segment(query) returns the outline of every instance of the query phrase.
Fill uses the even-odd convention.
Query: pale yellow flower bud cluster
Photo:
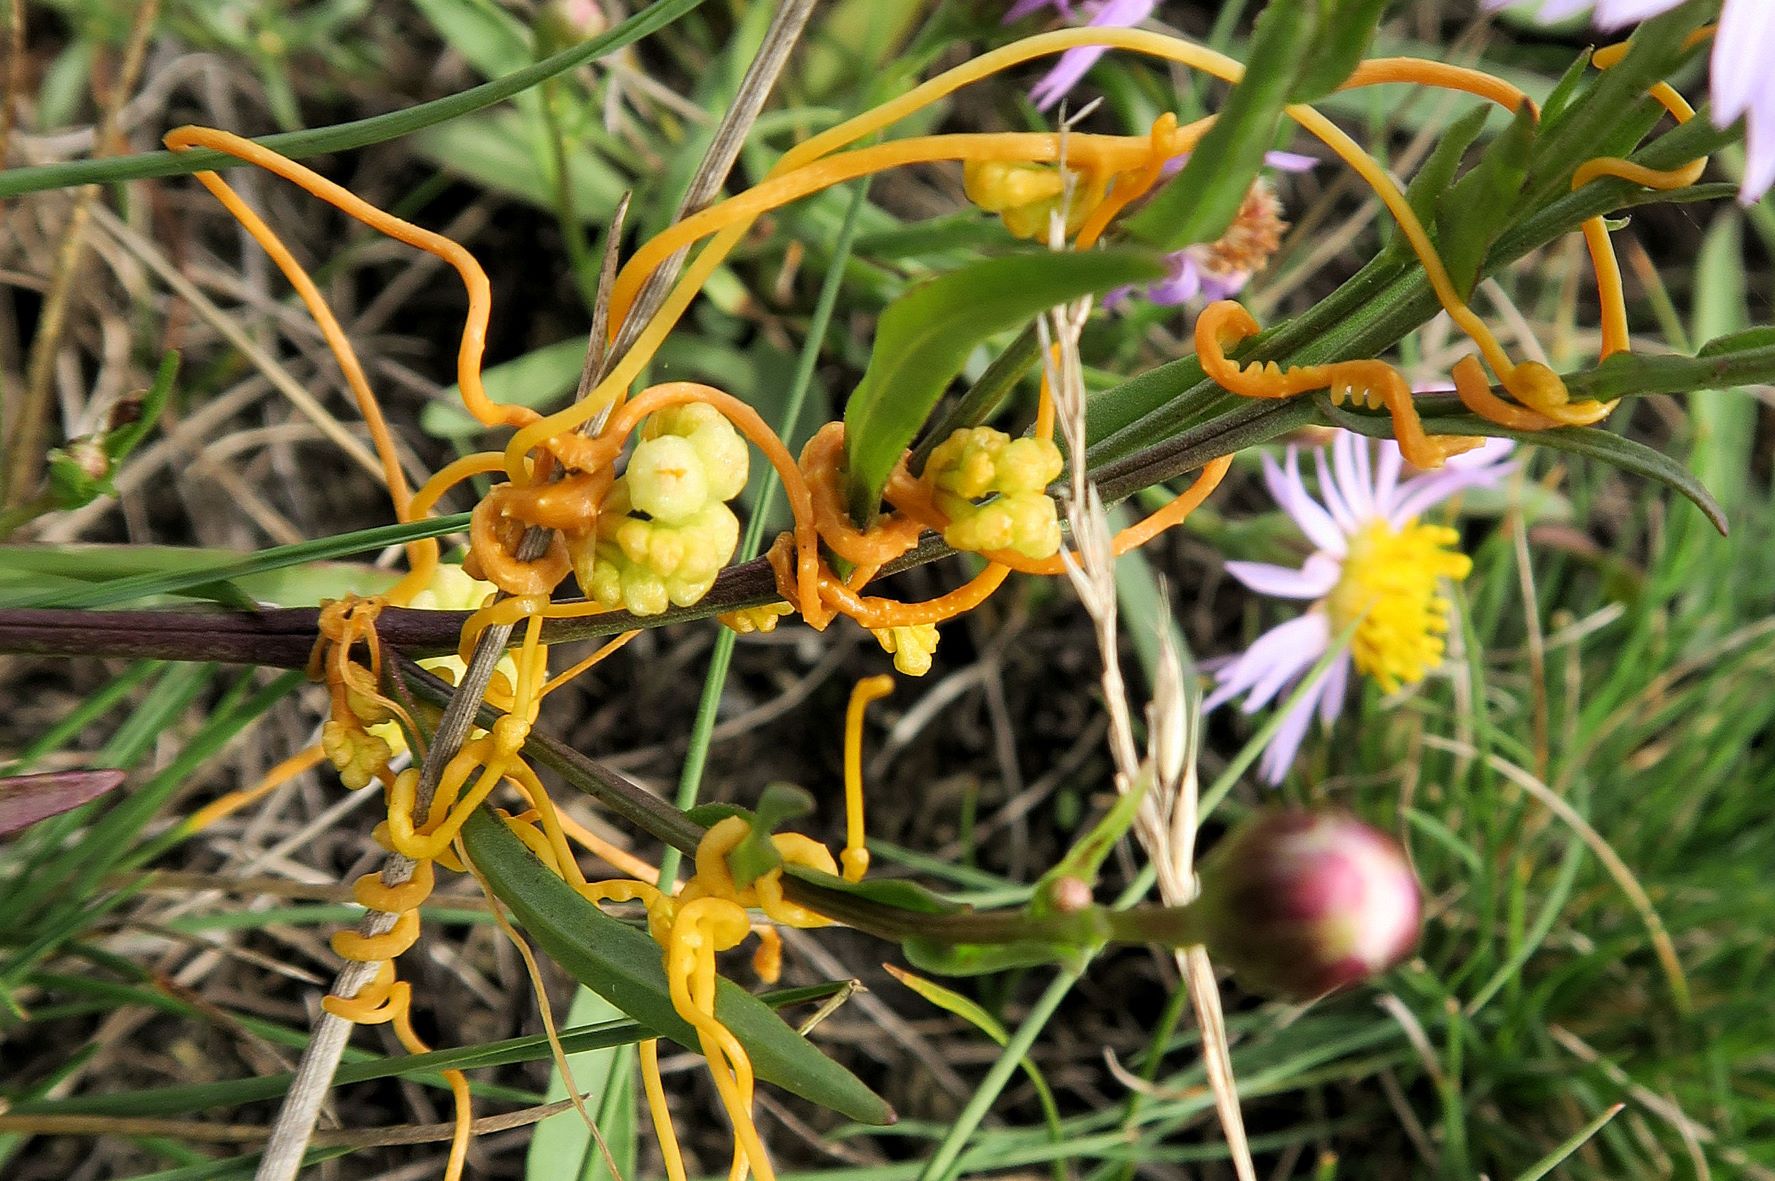
[[[747,480],[749,455],[745,441],[719,411],[704,403],[690,403],[661,411],[648,418],[625,472],[606,497],[594,536],[570,546],[576,574],[587,594],[606,607],[625,609],[639,616],[662,614],[670,605],[689,606],[707,594],[718,571],[731,560],[739,539],[739,522],[726,502],[739,495]]]
[[[932,450],[926,473],[935,489],[937,505],[950,520],[943,539],[956,549],[975,552],[1014,551],[1032,559],[1051,557],[1062,543],[1057,508],[1044,489],[1061,474],[1064,462],[1057,446],[1050,440],[1023,438],[1013,440],[1003,432],[985,427],[960,429]]]
[[[1049,232],[1051,215],[1067,199],[1066,235],[1075,235],[1093,210],[1102,202],[1107,188],[1106,181],[1093,175],[1074,173],[1070,177],[1053,165],[997,160],[972,160],[964,162],[964,191],[970,200],[986,212],[998,214],[1009,232],[1015,237],[1032,240],[1045,240]],[[1069,201],[1065,192],[1069,178],[1075,184]]]

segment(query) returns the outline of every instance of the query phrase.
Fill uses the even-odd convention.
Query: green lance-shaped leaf
[[[1312,102],[1334,91],[1347,80],[1367,53],[1389,0],[1318,0],[1318,32],[1313,41],[1312,52],[1306,55],[1291,93],[1293,102]]]
[[[1127,221],[1128,231],[1136,238],[1168,251],[1217,239],[1233,221],[1276,136],[1283,113],[1314,44],[1319,25],[1316,0],[1271,0],[1256,22],[1245,76],[1232,90],[1213,127],[1207,132],[1176,177],[1142,210]]]
[[[485,807],[476,811],[461,831],[468,853],[495,893],[514,913],[525,930],[572,976],[647,1027],[690,1049],[698,1048],[696,1031],[673,1009],[659,945],[642,932],[603,913],[544,865]],[[762,1002],[724,978],[717,983],[716,1013],[746,1048],[758,1076],[861,1122],[882,1126],[895,1121],[894,1111],[850,1072],[819,1051]]]
[[[1424,226],[1435,226],[1437,208],[1444,195],[1452,186],[1464,155],[1477,137],[1491,111],[1491,106],[1477,107],[1449,126],[1430,155],[1416,172],[1405,191],[1406,201]],[[1409,254],[1411,248],[1395,223],[1389,221],[1387,230],[1389,250],[1403,256]]]
[[[1120,251],[1075,253],[1041,251],[985,260],[926,283],[894,301],[881,315],[868,368],[846,406],[845,423],[851,512],[860,523],[874,518],[888,475],[931,414],[948,383],[960,371],[970,352],[987,337],[1015,328],[1049,308],[1083,296],[1104,293],[1118,286],[1154,281],[1163,274],[1163,262],[1148,254]]]
[[[1439,205],[1437,223],[1438,246],[1454,286],[1463,298],[1469,296],[1477,281],[1483,261],[1500,234],[1511,224],[1528,168],[1536,134],[1536,121],[1527,104],[1518,109],[1510,126],[1490,143],[1478,163],[1448,190]]]

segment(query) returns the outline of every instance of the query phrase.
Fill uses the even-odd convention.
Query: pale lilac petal
[[[1061,54],[1056,64],[1031,88],[1030,97],[1039,110],[1046,110],[1057,104],[1084,76],[1093,64],[1107,52],[1106,47],[1095,46],[1070,49]]]
[[[1307,494],[1298,472],[1298,454],[1292,446],[1288,449],[1286,471],[1266,454],[1262,458],[1266,483],[1274,500],[1319,550],[1341,557],[1346,551],[1345,538],[1326,509]]]
[[[1353,663],[1347,649],[1332,664],[1327,671],[1323,684],[1319,713],[1321,724],[1326,727],[1330,727],[1341,711],[1345,698]]]
[[[1304,172],[1316,167],[1320,162],[1316,157],[1284,151],[1270,151],[1265,154],[1264,161],[1267,166],[1285,172]]]
[[[1546,0],[1535,18],[1544,23],[1549,23],[1567,19],[1591,8],[1595,0]]]
[[[1674,8],[1682,0],[1599,0],[1596,9],[1596,24],[1603,29],[1616,29],[1628,24],[1644,20]]]
[[[1471,488],[1496,486],[1517,469],[1514,462],[1467,465],[1456,465],[1452,460],[1440,470],[1410,479],[1400,486],[1399,493],[1387,515],[1390,521],[1396,528],[1459,492]]]
[[[1316,447],[1313,457],[1318,478],[1320,497],[1339,527],[1346,535],[1353,534],[1358,527],[1358,520],[1344,499],[1337,481],[1332,478],[1325,449]]]
[[[1486,437],[1478,447],[1451,457],[1446,461],[1445,466],[1460,468],[1485,468],[1505,465],[1515,451],[1516,444],[1510,439],[1495,437]],[[1505,466],[1502,475],[1514,468]]]
[[[1724,11],[1711,53],[1711,92],[1714,124],[1723,128],[1751,109],[1759,91],[1768,89],[1769,80],[1767,55],[1770,49],[1770,39],[1775,30],[1775,6],[1766,2],[1759,4],[1728,3]]]
[[[1300,625],[1299,630],[1290,637],[1290,649],[1272,659],[1257,681],[1249,688],[1240,711],[1249,716],[1267,704],[1293,683],[1322,656],[1329,641],[1329,625],[1323,612],[1313,611],[1289,623]]]
[[[1168,260],[1172,267],[1172,276],[1148,286],[1146,295],[1149,301],[1162,306],[1178,306],[1196,298],[1201,288],[1201,272],[1187,250],[1177,251]]]
[[[1746,206],[1755,205],[1775,183],[1775,94],[1771,94],[1765,101],[1764,107],[1753,111],[1749,118],[1747,142],[1747,165],[1739,196],[1740,203]]]
[[[1366,521],[1375,515],[1371,484],[1363,475],[1363,469],[1358,457],[1359,451],[1365,459],[1368,445],[1365,438],[1346,431],[1339,431],[1333,441],[1332,456],[1334,475],[1339,491],[1353,518]]]
[[[1136,289],[1131,285],[1124,285],[1112,289],[1101,298],[1101,306],[1108,310],[1115,310],[1130,299]]]
[[[1056,65],[1031,89],[1030,97],[1039,110],[1046,110],[1059,102],[1108,50],[1102,46],[1086,46],[1064,51]],[[1088,23],[1089,27],[1106,28],[1132,27],[1148,19],[1153,13],[1157,0],[1104,0],[1095,9]]]
[[[1133,27],[1149,19],[1157,6],[1157,0],[1103,0],[1093,13],[1088,23],[1092,27]]]
[[[1281,680],[1286,681],[1288,675],[1309,667],[1323,654],[1329,637],[1329,626],[1322,612],[1310,612],[1286,622],[1259,636],[1249,649],[1218,672],[1216,688],[1203,703],[1204,712],[1210,711],[1267,678],[1278,668],[1285,670]]]
[[[1268,596],[1291,599],[1312,600],[1325,596],[1336,584],[1342,567],[1335,559],[1326,554],[1313,554],[1299,570],[1267,563],[1244,561],[1227,561],[1226,571],[1249,589]]]
[[[1388,514],[1396,493],[1403,464],[1403,457],[1397,445],[1382,444],[1378,458],[1374,482],[1374,501],[1376,512],[1383,515]]]
[[[1259,762],[1258,772],[1260,779],[1272,786],[1278,785],[1283,781],[1294,762],[1307,733],[1316,705],[1326,690],[1322,680],[1320,684],[1307,692],[1286,715],[1265,750]]]
[[[1203,278],[1201,296],[1205,303],[1230,298],[1244,289],[1250,278],[1250,272],[1240,271],[1223,274],[1205,273]]]

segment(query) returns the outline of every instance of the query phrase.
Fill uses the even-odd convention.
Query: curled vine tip
[[[1421,918],[1421,892],[1400,845],[1390,837],[1343,813],[1277,809],[1252,818],[1224,839],[1201,868],[1202,894],[1196,906],[1202,938],[1211,956],[1231,969],[1248,989],[1288,999],[1307,1000],[1360,983],[1400,963],[1417,944]]]

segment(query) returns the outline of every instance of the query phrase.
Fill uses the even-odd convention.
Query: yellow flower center
[[[1410,522],[1396,530],[1385,520],[1374,520],[1352,536],[1339,580],[1326,600],[1333,628],[1340,634],[1355,624],[1352,653],[1356,669],[1376,680],[1387,693],[1418,682],[1443,659],[1449,602],[1436,592],[1440,579],[1463,579],[1471,570],[1471,559],[1454,549],[1459,534],[1449,527]]]

